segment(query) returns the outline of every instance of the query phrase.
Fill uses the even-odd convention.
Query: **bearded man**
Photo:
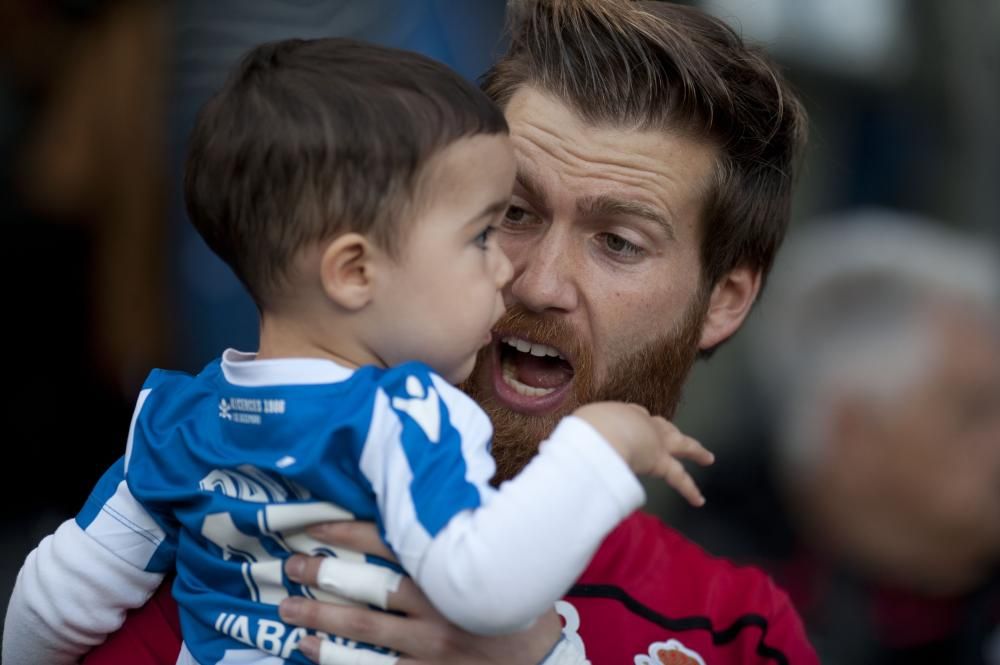
[[[757,296],[788,224],[794,159],[804,137],[805,114],[773,64],[722,23],[697,10],[667,3],[618,0],[528,0],[512,2],[512,47],[485,76],[485,91],[505,109],[516,153],[519,177],[498,239],[516,271],[505,295],[509,309],[466,387],[494,419],[498,482],[521,470],[558,419],[580,404],[599,399],[631,400],[670,418],[692,363],[725,341],[741,326]],[[280,608],[285,621],[399,651],[401,663],[624,663],[817,663],[794,608],[763,573],[712,558],[652,517],[637,513],[625,520],[604,542],[586,572],[558,606],[563,628],[553,613],[522,634],[490,637],[468,635],[443,620],[407,579],[388,598],[398,615],[298,598],[286,599]],[[176,662],[181,638],[169,626],[176,611],[167,592],[162,592],[86,662]],[[313,530],[314,537],[388,557],[372,528],[340,524]],[[320,560],[297,556],[288,560],[285,573],[293,580],[330,588]],[[298,644],[306,655],[324,664],[362,661],[340,660],[313,635]],[[139,657],[155,634],[160,660]],[[395,656],[368,653],[364,663],[396,662]],[[353,580],[334,580],[331,585],[342,595]]]

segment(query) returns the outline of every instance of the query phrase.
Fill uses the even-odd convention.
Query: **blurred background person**
[[[866,210],[817,222],[791,235],[778,258],[766,294],[748,325],[748,355],[752,393],[759,396],[761,442],[746,441],[738,454],[721,455],[714,473],[707,475],[708,514],[678,513],[683,531],[715,553],[766,568],[789,591],[802,614],[824,664],[1000,663],[1000,384],[1000,258],[989,244],[932,223],[884,210]]]

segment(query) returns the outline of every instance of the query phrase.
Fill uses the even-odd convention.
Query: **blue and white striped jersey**
[[[230,350],[197,376],[154,370],[139,396],[124,457],[104,475],[76,521],[86,534],[137,568],[151,572],[177,571],[175,586],[187,648],[200,664],[244,661],[248,646],[293,662],[309,663],[295,648],[305,631],[281,623],[276,607],[284,597],[317,593],[285,579],[281,562],[295,551],[362,559],[314,540],[303,531],[308,525],[336,518],[375,521],[401,564],[447,617],[474,632],[505,632],[524,627],[556,601],[580,573],[605,534],[643,500],[636,479],[595,430],[578,418],[565,419],[526,471],[497,491],[487,484],[495,469],[488,448],[492,430],[488,418],[471,400],[421,363],[353,370],[319,359],[261,360]],[[590,510],[589,520],[580,521],[581,509]]]
[[[106,475],[78,520],[87,527],[96,519],[127,519],[104,510],[119,488],[122,473],[132,497],[154,518],[155,525],[142,525],[144,568],[157,573],[178,566],[175,593],[179,600],[187,645],[199,662],[216,664],[233,645],[228,636],[243,638],[256,647],[259,634],[278,635],[276,605],[283,597],[304,591],[281,577],[280,562],[294,551],[335,553],[301,533],[304,526],[327,519],[354,518],[377,522],[403,564],[414,569],[434,536],[460,511],[478,507],[494,467],[486,447],[492,431],[488,419],[468,398],[416,362],[385,370],[369,366],[353,372],[321,360],[260,361],[256,377],[230,352],[227,364],[216,360],[196,376],[155,370],[145,382],[134,418],[126,457]],[[272,370],[283,366],[305,383],[261,383],[248,379],[281,380]],[[281,656],[291,630],[282,630],[282,639],[264,640]]]

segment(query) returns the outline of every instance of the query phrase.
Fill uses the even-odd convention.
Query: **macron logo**
[[[437,443],[440,435],[440,411],[438,395],[432,386],[426,392],[423,385],[417,377],[410,375],[406,381],[406,391],[411,398],[393,397],[392,406],[397,410],[407,413],[421,428],[432,443]]]

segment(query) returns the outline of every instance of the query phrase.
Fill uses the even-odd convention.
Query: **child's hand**
[[[714,462],[714,455],[706,449],[696,440],[681,433],[674,424],[659,416],[651,416],[646,409],[638,405],[619,402],[598,402],[585,405],[575,410],[573,414],[589,423],[606,439],[635,473],[662,477],[694,506],[702,506],[706,501],[694,481],[679,459],[688,459],[706,467]]]

